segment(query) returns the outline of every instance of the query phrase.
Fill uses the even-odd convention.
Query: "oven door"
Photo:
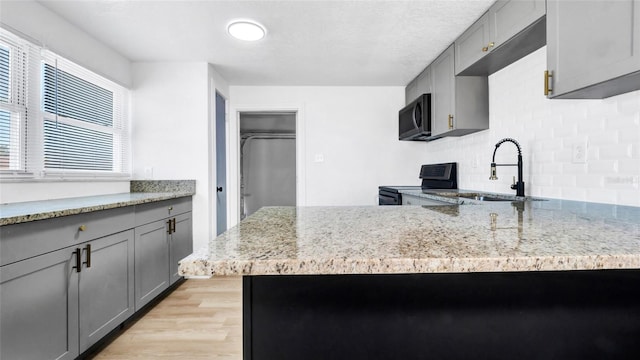
[[[381,189],[380,191],[379,189],[379,205],[401,205],[401,194],[387,191]]]

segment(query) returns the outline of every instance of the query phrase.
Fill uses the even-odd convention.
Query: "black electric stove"
[[[379,186],[379,205],[402,205],[402,195],[400,191],[405,190],[427,190],[431,191],[435,190],[444,189],[448,190],[453,189],[457,189],[457,163],[429,164],[422,165],[419,178],[423,180],[421,186]]]

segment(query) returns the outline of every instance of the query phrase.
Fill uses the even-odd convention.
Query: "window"
[[[43,120],[43,160],[44,170],[49,173],[63,171],[83,171],[117,173],[126,172],[127,162],[122,144],[126,144],[128,138],[126,130],[126,115],[122,110],[126,94],[117,86],[53,54],[46,53],[42,64],[43,84],[42,98]]]
[[[128,90],[52,52],[25,41],[5,30],[0,28],[0,174],[5,176],[52,177],[110,177],[129,176]]]
[[[24,146],[24,142],[27,107],[24,82],[22,80],[26,77],[24,64],[26,60],[27,53],[20,42],[10,41],[0,38],[0,171],[25,171],[26,154]]]
[[[5,46],[0,45],[0,100],[4,106],[0,107],[0,169],[9,169],[11,162],[11,153],[9,149],[11,145],[11,137],[12,129],[11,112],[5,109],[9,101],[9,62],[9,48]]]

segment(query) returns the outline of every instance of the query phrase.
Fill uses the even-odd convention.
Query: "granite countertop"
[[[477,202],[472,205],[416,206],[298,207],[267,207],[260,210],[180,262],[180,274],[188,276],[305,274],[355,274],[573,270],[640,268],[640,208],[558,200],[517,202]],[[431,198],[445,200],[431,193]]]
[[[131,181],[131,188],[132,192],[108,195],[77,197],[51,200],[23,202],[6,204],[0,204],[0,226],[8,225],[78,214],[135,205],[195,195],[195,180],[171,181]]]

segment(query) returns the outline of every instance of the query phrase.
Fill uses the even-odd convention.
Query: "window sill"
[[[0,183],[36,183],[59,182],[116,182],[129,181],[133,178],[128,174],[118,175],[108,174],[110,175],[102,174],[98,175],[78,174],[71,175],[67,174],[64,175],[60,174],[55,175],[51,173],[41,177],[36,177],[32,174],[22,174],[18,175],[12,174],[0,174]]]

